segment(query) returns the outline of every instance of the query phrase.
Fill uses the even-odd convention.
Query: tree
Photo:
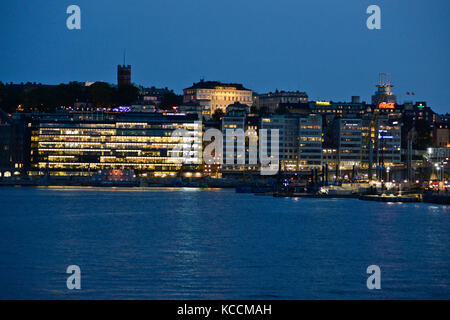
[[[26,86],[22,89],[21,93],[22,97],[22,102],[21,102],[26,110],[38,110],[44,112],[55,112],[56,108],[60,106],[60,99],[59,95],[60,89],[58,86],[52,86],[39,85],[31,87]]]
[[[121,85],[119,88],[118,86],[116,101],[119,105],[130,105],[137,100],[139,94],[139,90],[136,86],[129,84],[125,85]]]
[[[23,95],[20,91],[9,88],[2,83],[0,83],[0,109],[4,110],[6,112],[14,112],[16,109],[18,105],[23,103]]]
[[[82,101],[86,101],[86,90],[84,86],[80,83],[75,81],[71,82],[69,82],[66,86],[64,83],[63,87],[65,91],[65,105],[72,105],[75,103],[73,102]]]
[[[110,106],[113,101],[114,94],[114,90],[113,89],[108,83],[102,82],[96,82],[90,86],[89,89],[89,95],[92,102],[96,107]]]
[[[5,99],[6,97],[7,91],[3,83],[0,80],[0,108],[4,108]]]
[[[221,121],[221,120],[224,115],[224,113],[222,109],[219,108],[215,110],[212,116],[212,119],[215,121]]]
[[[162,98],[162,101],[160,107],[165,108],[169,108],[173,106],[179,106],[181,103],[180,99],[175,93],[171,91],[172,92],[165,93]]]

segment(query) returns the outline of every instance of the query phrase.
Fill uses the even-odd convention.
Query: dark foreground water
[[[277,198],[235,193],[231,190],[167,189],[41,188],[4,188],[0,189],[0,299],[69,299],[73,298],[106,299],[132,298],[143,299],[358,299],[413,298],[450,299],[450,207],[426,204],[392,204],[346,199],[337,200]],[[65,269],[70,265],[80,265],[82,290],[67,290]],[[366,268],[373,263],[381,268],[381,290],[368,290]]]

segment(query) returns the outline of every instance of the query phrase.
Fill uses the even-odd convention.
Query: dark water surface
[[[68,299],[73,298],[106,299],[333,299],[341,298],[362,299],[411,298],[450,299],[450,206],[367,202],[354,199],[311,199],[277,198],[235,193],[231,190],[169,189],[45,188],[1,187],[0,192],[0,299]],[[70,265],[80,265],[82,290],[67,290],[65,269]],[[366,268],[373,263],[381,268],[381,290],[368,290]]]

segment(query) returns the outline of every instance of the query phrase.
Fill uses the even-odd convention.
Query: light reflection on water
[[[277,198],[235,193],[231,190],[187,188],[97,188],[71,187],[8,188],[0,188],[0,298],[84,298],[107,299],[114,298],[203,299],[325,299],[348,298],[354,299],[417,298],[450,298],[449,207],[425,204],[368,202],[352,199]],[[80,265],[82,272],[82,291],[67,291],[65,268],[71,264]],[[366,267],[372,264],[380,265],[382,272],[382,291],[369,291],[366,287]]]

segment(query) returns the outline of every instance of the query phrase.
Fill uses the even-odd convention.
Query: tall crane
[[[372,178],[373,146],[375,145],[377,137],[377,125],[378,119],[380,112],[380,104],[387,101],[385,101],[388,92],[391,87],[389,74],[382,73],[379,75],[378,94],[378,100],[375,106],[370,119],[367,133],[363,138],[361,149],[361,154],[360,163],[362,164],[367,157],[368,163],[368,177],[370,181]]]

